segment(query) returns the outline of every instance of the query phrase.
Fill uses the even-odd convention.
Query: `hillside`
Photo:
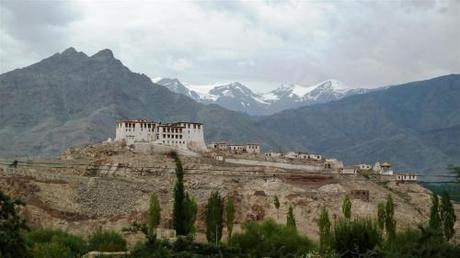
[[[387,89],[348,97],[338,101],[325,104],[285,111],[268,117],[261,118],[258,122],[259,127],[269,128],[275,131],[285,140],[296,138],[300,144],[306,148],[339,158],[351,163],[372,162],[376,160],[388,160],[397,165],[397,168],[405,170],[417,170],[421,169],[433,173],[441,172],[449,164],[460,164],[460,75],[449,75],[428,80],[410,83],[391,87]]]
[[[134,222],[141,222],[146,219],[150,193],[159,194],[162,210],[160,232],[171,227],[171,199],[175,175],[174,161],[168,156],[166,151],[154,148],[147,152],[129,148],[120,144],[100,144],[67,150],[59,159],[19,162],[16,168],[7,167],[8,162],[0,161],[0,188],[9,195],[22,198],[27,204],[24,215],[32,225],[57,228],[84,235],[98,227],[106,229],[120,230]],[[294,209],[298,231],[314,239],[318,238],[317,222],[321,208],[326,207],[332,215],[342,216],[341,207],[344,196],[354,190],[369,190],[369,201],[351,196],[354,216],[376,216],[378,203],[384,201],[390,192],[395,202],[395,217],[399,229],[414,227],[419,223],[424,223],[429,218],[430,192],[416,184],[402,184],[398,185],[393,182],[367,180],[363,177],[341,175],[320,169],[310,172],[261,166],[238,165],[216,161],[207,155],[195,157],[181,156],[183,162],[185,186],[188,191],[198,203],[197,230],[197,241],[204,241],[204,210],[211,191],[218,190],[222,196],[234,196],[236,211],[236,232],[245,221],[259,221],[265,218],[272,218],[281,223],[285,223],[287,210],[291,205]],[[281,207],[279,211],[273,206],[273,198],[276,194],[280,198]]]

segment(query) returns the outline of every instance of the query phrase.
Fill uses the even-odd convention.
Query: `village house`
[[[394,173],[393,169],[391,164],[387,162],[379,163],[381,162],[376,162],[373,168],[373,171],[378,174],[383,175],[393,175]]]
[[[357,173],[357,168],[354,166],[344,166],[341,172],[340,173],[340,174],[349,175],[356,175]]]
[[[308,159],[320,161],[319,160],[323,159],[322,158],[322,156],[317,154],[308,154]]]
[[[396,182],[401,183],[412,183],[417,182],[417,175],[413,173],[403,173],[401,174],[397,174],[396,177]]]
[[[359,164],[358,166],[357,164],[357,169],[361,171],[371,170],[372,168],[372,166],[368,164]]]
[[[209,143],[208,148],[211,149],[221,151],[227,151],[228,149],[228,143],[224,142],[214,142],[210,144]]]
[[[326,159],[324,165],[326,169],[331,169],[336,171],[340,173],[342,173],[344,168],[343,162],[336,159]]]
[[[276,152],[268,152],[264,154],[266,158],[267,157],[271,157],[273,158],[278,157],[282,157],[283,155],[282,153]]]
[[[298,158],[298,153],[294,152],[287,152],[284,156],[284,157],[294,159]]]
[[[125,120],[116,122],[116,134],[115,141],[125,141],[129,145],[137,143],[149,143],[161,145],[171,146],[179,148],[198,150],[206,150],[206,145],[204,139],[204,131],[203,124],[194,122],[183,122],[165,123],[143,120],[142,118],[137,120]]]
[[[234,153],[252,153],[259,154],[260,152],[260,145],[252,143],[242,144],[230,144],[223,142],[216,142],[208,145],[208,148],[212,150],[229,152]]]

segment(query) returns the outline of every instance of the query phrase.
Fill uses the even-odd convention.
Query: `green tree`
[[[456,218],[455,211],[454,209],[448,193],[447,192],[443,192],[441,196],[440,215],[444,237],[448,240],[449,240],[454,236],[455,232],[454,226],[455,224]]]
[[[277,218],[279,218],[279,213],[280,203],[279,199],[277,195],[275,195],[274,198],[273,202],[275,207],[277,211]]]
[[[187,235],[194,232],[194,223],[196,218],[197,206],[196,202],[188,195],[185,191],[183,180],[183,171],[182,164],[179,158],[175,152],[172,152],[171,155],[175,160],[176,166],[176,181],[174,189],[173,219],[173,226],[176,231],[176,235]]]
[[[159,199],[157,194],[153,193],[150,198],[149,211],[148,224],[148,228],[151,233],[155,232],[157,227],[160,223],[161,217],[161,208]]]
[[[388,194],[385,209],[385,227],[387,235],[387,237],[389,241],[393,241],[396,233],[396,221],[394,218],[394,203],[391,194]]]
[[[348,195],[345,195],[342,206],[342,210],[343,214],[346,219],[350,219],[351,217],[351,212],[352,204],[350,200]]]
[[[296,230],[296,223],[295,218],[293,213],[293,209],[292,206],[290,206],[287,214],[287,219],[286,226],[289,228]]]
[[[386,214],[385,209],[385,204],[386,203],[382,202],[378,204],[378,212],[377,216],[378,220],[378,225],[381,231],[383,232],[385,227]]]
[[[227,229],[228,239],[229,240],[230,240],[233,230],[234,221],[235,217],[235,209],[233,200],[232,196],[229,195],[227,198],[225,210],[226,219],[225,221]]]
[[[206,236],[209,243],[215,243],[219,242],[222,236],[223,222],[223,210],[222,199],[220,196],[219,192],[215,191],[216,192],[212,192],[208,200],[206,215]]]
[[[433,192],[432,197],[432,205],[430,213],[429,226],[432,229],[436,231],[437,230],[441,229],[441,220],[439,214],[439,199],[437,194]]]
[[[22,230],[28,230],[27,226],[24,219],[20,217],[17,213],[17,208],[25,204],[19,200],[13,200],[7,195],[0,191],[0,257],[10,258],[21,257],[26,257],[26,247],[25,242],[21,233]]]
[[[319,230],[320,236],[320,253],[324,254],[326,252],[330,249],[331,239],[331,224],[327,210],[324,206],[321,210],[320,217],[318,223]]]

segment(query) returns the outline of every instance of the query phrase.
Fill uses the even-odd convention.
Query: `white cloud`
[[[353,86],[377,86],[427,78],[448,73],[460,72],[460,37],[457,31],[460,26],[460,4],[455,1],[431,1],[341,2],[277,1],[251,2],[125,1],[26,1],[16,2],[1,0],[0,46],[1,72],[29,64],[71,46],[90,54],[109,47],[131,70],[144,73],[153,77],[176,77],[195,84],[211,84],[218,81],[243,81],[263,92],[285,82],[312,84],[328,78],[335,78]]]

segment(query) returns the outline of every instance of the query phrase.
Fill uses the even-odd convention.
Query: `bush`
[[[438,258],[460,257],[460,246],[454,246],[450,244],[444,239],[442,237],[437,230],[434,230],[428,227],[429,228],[421,228],[418,230],[410,229],[400,233],[397,233],[394,241],[387,243],[384,247],[384,256],[391,258],[403,257],[408,258]]]
[[[90,235],[88,239],[88,247],[89,251],[113,252],[120,251],[125,251],[127,246],[126,242],[122,236],[118,233],[113,231],[101,231],[99,230]]]
[[[353,257],[365,254],[371,254],[381,242],[381,235],[377,226],[372,219],[354,218],[356,219],[350,220],[342,219],[336,224],[334,229],[333,244],[332,243],[333,248],[340,257]]]
[[[243,226],[244,233],[238,233],[233,235],[229,242],[230,246],[236,248],[242,252],[251,256],[252,257],[263,257],[267,256],[272,257],[285,257],[289,255],[296,257],[307,252],[313,248],[313,244],[308,238],[300,236],[295,230],[284,225],[276,224],[273,220],[269,219],[261,223],[248,223]]]
[[[86,243],[82,238],[61,230],[45,229],[35,229],[25,234],[26,243],[28,247],[32,252],[33,257],[80,257],[87,252],[87,247]]]

